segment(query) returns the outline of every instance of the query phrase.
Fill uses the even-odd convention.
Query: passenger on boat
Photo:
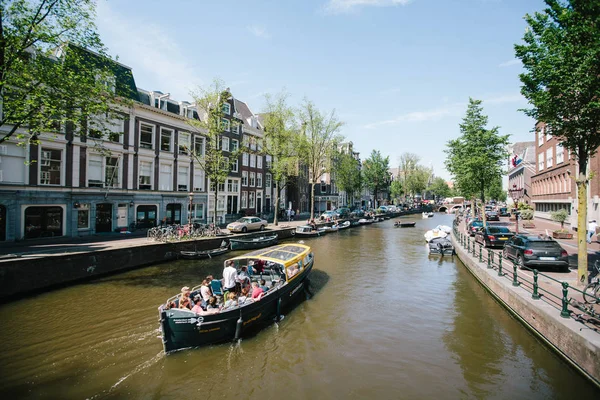
[[[248,295],[249,297],[249,290],[247,287],[243,287],[240,295],[238,298],[238,305],[242,305],[247,301],[249,300]]]
[[[237,270],[233,265],[233,261],[228,261],[223,271],[223,285],[224,291],[229,291],[235,288],[236,284]]]
[[[208,299],[207,310],[220,310],[220,308],[217,303],[217,299],[215,296],[211,296],[209,300]]]
[[[261,299],[263,297],[264,293],[263,289],[258,285],[258,282],[252,282],[252,299],[257,300],[257,301]]]
[[[240,272],[237,276],[236,281],[240,283],[242,288],[247,287],[250,285],[250,278],[247,272],[247,268],[246,266],[242,266]]]
[[[269,289],[266,285],[266,281],[263,279],[261,279],[260,282],[260,287],[263,291],[265,294]]]
[[[224,304],[223,309],[225,309],[237,306],[238,302],[237,301],[237,297],[235,293],[233,292],[229,292],[227,297],[228,297],[227,301]]]
[[[205,308],[208,301],[212,295],[212,291],[210,287],[210,283],[208,279],[204,279],[202,282],[200,292],[202,299],[202,304]]]
[[[181,309],[186,308],[190,309],[192,308],[190,296],[190,288],[186,286],[184,286],[181,291],[182,291],[181,296],[179,300],[179,308]]]
[[[265,266],[265,260],[260,259],[256,261],[255,260],[253,267],[255,273],[262,274],[264,270]]]
[[[292,278],[294,276],[299,272],[297,264],[293,264],[292,266],[288,267],[288,271],[287,269],[288,274],[288,278]]]
[[[219,310],[217,309],[204,310],[201,305],[200,296],[198,296],[198,301],[191,310],[193,312],[198,315],[208,315],[215,314],[219,312]]]

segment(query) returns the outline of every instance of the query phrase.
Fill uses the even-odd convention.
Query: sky
[[[255,114],[263,111],[265,94],[287,91],[291,105],[298,106],[307,98],[324,111],[334,110],[344,125],[340,133],[351,142],[364,160],[375,149],[390,158],[390,167],[397,167],[399,156],[405,152],[417,153],[423,165],[433,167],[435,174],[449,180],[450,176],[444,166],[446,142],[460,135],[459,124],[464,116],[469,97],[482,100],[484,111],[489,117],[489,127],[500,126],[500,134],[509,134],[511,142],[533,140],[534,121],[518,110],[529,106],[520,93],[521,63],[515,59],[514,44],[521,42],[526,26],[524,14],[544,10],[543,0],[189,0],[98,0],[96,21],[100,35],[110,54],[132,69],[137,87],[169,93],[174,100],[190,100],[189,92],[199,86],[208,85],[216,78],[222,79],[236,98],[246,102]]]

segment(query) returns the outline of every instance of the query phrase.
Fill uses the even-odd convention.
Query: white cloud
[[[501,68],[513,66],[522,64],[520,63],[522,62],[518,59],[514,59],[507,61],[500,64],[499,65]]]
[[[383,126],[398,125],[404,122],[424,122],[436,120],[451,116],[458,116],[464,110],[465,103],[454,103],[446,106],[428,110],[420,111],[415,111],[399,115],[392,119],[374,122],[364,126],[365,129],[372,129]]]
[[[263,38],[266,39],[270,38],[270,35],[267,30],[265,26],[259,25],[254,24],[252,25],[247,26],[247,30],[255,36],[259,38]]]
[[[329,0],[327,4],[325,4],[324,9],[326,13],[335,14],[349,13],[354,12],[361,8],[372,6],[382,7],[404,5],[408,4],[413,0]]]
[[[102,35],[104,41],[112,55],[121,54],[120,61],[133,68],[136,79],[136,83],[139,87],[150,90],[159,90],[171,94],[171,98],[178,100],[190,99],[189,91],[203,82],[195,73],[196,68],[186,57],[184,53],[177,44],[177,39],[161,26],[152,24],[145,20],[132,20],[130,16],[126,18],[110,8],[108,2],[101,2],[97,3],[97,18],[96,22]],[[146,78],[142,81],[138,81],[140,76]],[[144,29],[138,29],[143,25]]]

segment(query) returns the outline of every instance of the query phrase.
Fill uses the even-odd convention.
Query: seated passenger
[[[179,308],[181,309],[185,308],[190,309],[192,308],[190,296],[190,288],[186,286],[184,286],[181,291],[182,291],[181,296],[179,302]]]
[[[241,284],[242,288],[245,287],[249,286],[250,282],[250,278],[247,272],[247,267],[243,265],[240,272],[237,276],[236,281]]]
[[[220,310],[220,308],[217,303],[217,299],[215,296],[211,296],[209,300],[208,301],[207,307],[207,311],[212,310]]]
[[[229,292],[227,301],[225,303],[223,309],[225,309],[237,306],[238,304],[237,297],[235,293],[233,292]]]
[[[261,279],[260,282],[260,287],[263,291],[264,293],[268,292],[269,288],[266,285],[266,281],[263,279]]]
[[[249,290],[247,287],[243,287],[240,295],[238,298],[238,305],[240,305],[240,306],[244,304],[248,298]]]
[[[205,278],[202,282],[202,286],[201,287],[200,292],[202,299],[203,306],[207,306],[206,305],[209,299],[213,294],[211,289],[209,285],[210,285],[209,281]]]
[[[263,289],[259,286],[257,282],[252,282],[252,299],[256,300],[260,300],[263,297],[264,293]]]
[[[287,272],[288,274],[288,278],[291,278],[296,275],[299,271],[297,265],[298,264],[293,264],[292,266],[288,267]]]
[[[257,273],[259,274],[263,273],[265,267],[265,263],[267,263],[263,260],[258,260],[254,263],[253,268],[256,274]]]

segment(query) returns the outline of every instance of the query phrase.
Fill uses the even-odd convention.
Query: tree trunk
[[[576,182],[578,193],[578,206],[577,210],[578,214],[577,220],[578,256],[578,286],[587,286],[588,276],[587,234],[587,180],[584,169],[582,173],[580,168],[579,177]]]
[[[274,225],[277,226],[278,224],[278,213],[279,195],[280,197],[279,188],[279,184],[276,180],[275,185],[276,192],[275,195],[275,202],[274,221]]]
[[[485,212],[485,198],[484,185],[482,182],[481,187],[481,193],[482,211],[481,209],[482,215],[483,228],[484,230],[487,226],[487,222]]]
[[[311,184],[311,205],[310,220],[314,219],[314,191],[315,184],[313,181]]]
[[[218,184],[215,184],[216,187],[215,192],[214,209],[214,213],[213,222],[216,227],[217,225],[217,212],[218,194]]]

